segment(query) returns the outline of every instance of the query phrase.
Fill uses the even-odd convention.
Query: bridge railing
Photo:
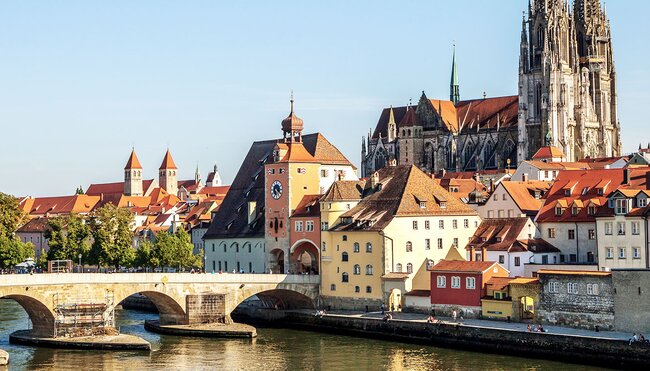
[[[7,286],[21,286],[92,283],[162,283],[221,283],[226,284],[259,283],[314,284],[320,284],[320,276],[316,275],[261,274],[247,274],[173,273],[114,273],[110,274],[100,273],[52,273],[50,274],[38,274],[30,275],[26,274],[0,275],[0,287]]]

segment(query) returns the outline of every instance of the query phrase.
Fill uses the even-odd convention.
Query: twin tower
[[[131,196],[144,196],[142,173],[142,167],[134,150],[133,149],[124,170],[124,195]],[[169,194],[178,195],[178,188],[177,169],[169,150],[167,150],[159,170],[159,186]]]

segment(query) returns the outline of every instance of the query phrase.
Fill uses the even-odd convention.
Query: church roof
[[[124,182],[114,182],[112,183],[106,183],[90,184],[85,193],[85,194],[90,195],[100,195],[119,194],[123,194],[124,190]],[[148,180],[143,180],[143,192],[146,194],[149,189],[154,181],[152,178]]]
[[[177,169],[177,168],[172,157],[169,149],[167,149],[166,153],[162,162],[160,166],[159,170],[168,169]]]
[[[133,149],[127,163],[124,168],[125,170],[130,169],[142,169],[142,167],[139,161],[134,149]]]
[[[409,109],[404,116],[397,127],[401,127],[399,128],[405,127],[420,126],[420,122],[418,117],[415,112],[415,110]]]

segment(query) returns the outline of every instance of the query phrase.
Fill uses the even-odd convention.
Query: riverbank
[[[47,338],[33,335],[31,330],[20,330],[12,333],[9,337],[10,343],[15,344],[54,348],[71,349],[116,350],[142,350],[151,351],[151,344],[147,341],[137,336],[123,334],[66,338],[65,337],[55,338]]]
[[[189,325],[160,325],[159,320],[146,320],[144,326],[146,330],[161,334],[179,336],[204,337],[209,338],[253,338],[257,336],[256,327],[241,323],[223,324],[218,323]]]
[[[380,313],[370,314],[345,314],[329,313],[323,316],[316,316],[314,311],[282,311],[258,309],[251,313],[238,313],[239,320],[276,327],[281,327],[388,340],[422,344],[442,347],[502,354],[511,356],[532,357],[557,361],[621,368],[630,368],[650,365],[650,345],[638,343],[629,344],[620,334],[577,332],[567,328],[565,333],[553,332],[538,333],[525,331],[508,325],[500,327],[483,325],[474,323],[458,323],[447,321],[440,321],[434,324],[429,324],[423,319],[408,319],[416,316],[407,314],[396,314],[395,319],[388,321],[383,320]],[[527,324],[515,324],[524,328]]]

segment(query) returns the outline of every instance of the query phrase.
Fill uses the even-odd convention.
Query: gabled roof
[[[162,162],[159,168],[159,170],[168,169],[173,170],[177,169],[177,168],[174,162],[169,149],[167,149],[166,153]]]
[[[401,120],[398,125],[399,128],[417,126],[421,126],[418,116],[416,114],[415,110],[409,109]]]
[[[319,200],[321,197],[321,195],[305,195],[299,203],[291,217],[320,217],[320,205]]]
[[[20,205],[21,209],[30,216],[47,215],[54,215],[74,213],[78,213],[83,214],[88,213],[93,210],[100,200],[100,196],[92,196],[82,194],[70,196],[26,198],[20,201]]]
[[[139,161],[134,149],[133,149],[127,162],[124,169],[126,170],[129,169],[142,169],[142,167]]]
[[[516,243],[518,239],[529,234],[532,236],[536,233],[534,225],[530,231],[526,230],[526,226],[529,225],[530,218],[525,217],[517,218],[504,218],[486,219],[482,221],[467,245],[466,249],[477,248],[485,248],[489,251],[506,251],[510,252],[525,251],[520,245]]]
[[[364,189],[368,180],[362,179],[360,180],[343,180],[334,182],[322,197],[321,201],[346,201],[359,200],[363,197]]]
[[[500,186],[503,186],[506,191],[522,212],[529,216],[534,217],[540,210],[544,202],[544,197],[553,184],[551,182],[539,181],[505,181],[500,183]],[[540,194],[538,198],[535,197],[536,194]]]
[[[123,194],[124,190],[124,182],[116,182],[112,183],[106,183],[90,184],[85,193],[85,194],[94,196],[114,194]],[[153,178],[148,180],[143,180],[143,192],[146,194],[149,189],[154,182]]]
[[[455,272],[478,273],[483,273],[487,271],[493,267],[500,264],[496,262],[484,261],[456,261],[440,260],[435,266],[431,268],[431,271],[440,272]],[[502,268],[507,271],[503,266]]]
[[[30,220],[25,224],[16,230],[16,233],[43,233],[50,229],[48,223],[48,217],[38,217]]]
[[[532,156],[532,160],[537,160],[555,158],[564,158],[566,157],[562,150],[554,146],[543,146]]]
[[[307,163],[314,162],[318,162],[311,153],[308,152],[302,143],[290,143],[286,144],[282,143],[278,143],[275,148],[281,148],[286,150],[286,152],[282,159],[278,162],[289,162],[300,163],[302,162]]]

